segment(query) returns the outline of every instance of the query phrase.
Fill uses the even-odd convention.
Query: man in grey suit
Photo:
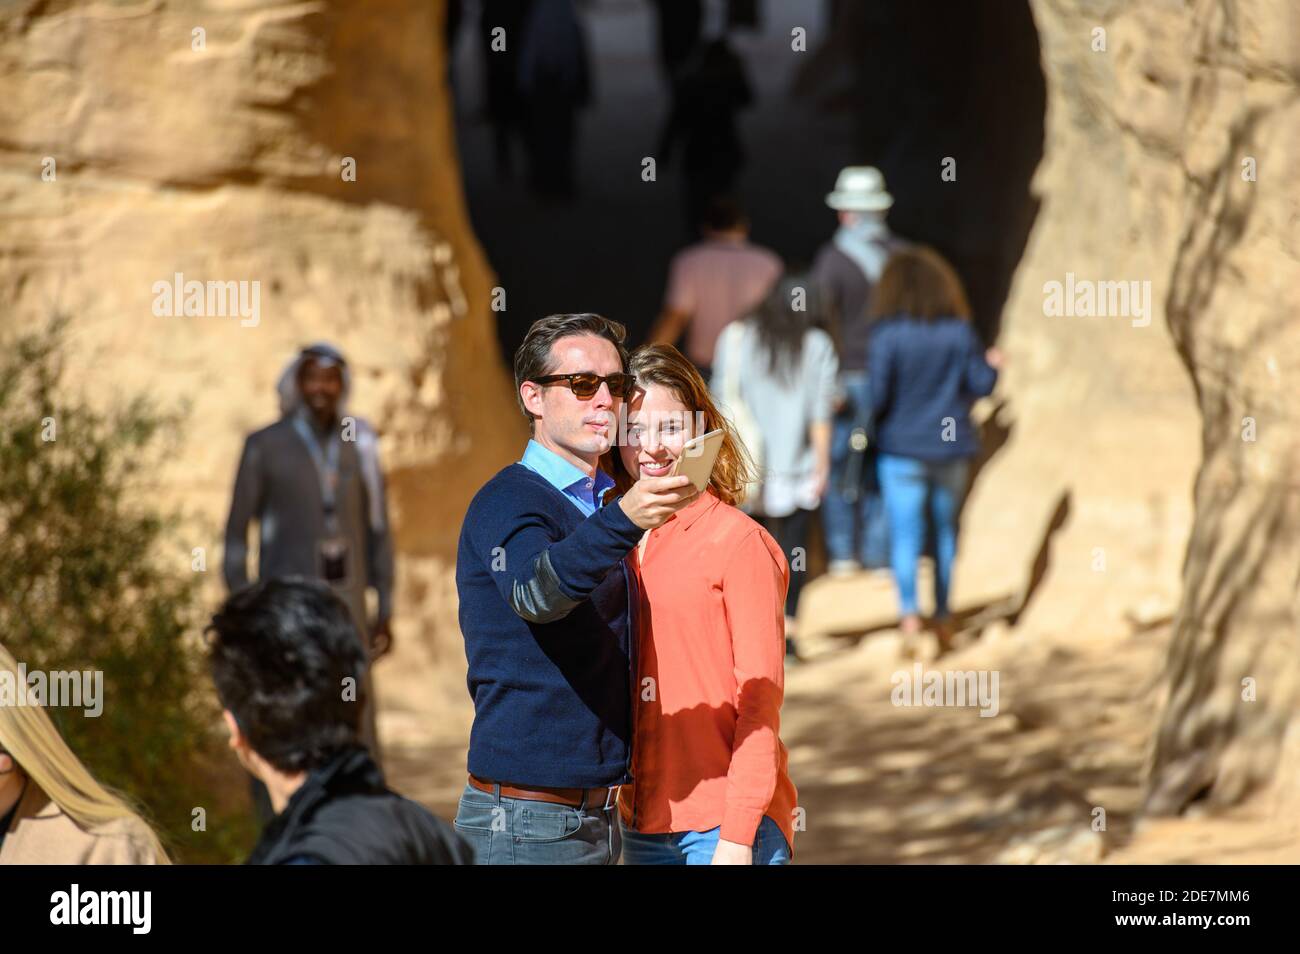
[[[231,592],[249,583],[247,534],[250,521],[259,524],[258,579],[295,576],[327,581],[349,607],[362,644],[372,662],[391,649],[393,554],[375,433],[364,420],[346,415],[351,379],[345,357],[334,347],[321,342],[303,349],[282,373],[279,384],[281,419],[247,437],[239,463],[225,535],[223,574]],[[374,702],[367,704],[362,723],[363,739],[379,762]],[[366,590],[376,589],[378,612],[373,624],[367,616]],[[265,818],[264,792],[254,790],[259,812]]]

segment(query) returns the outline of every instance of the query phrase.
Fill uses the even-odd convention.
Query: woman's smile
[[[643,477],[658,477],[665,476],[670,472],[675,461],[672,457],[661,462],[641,460],[638,462],[640,467],[640,475]]]

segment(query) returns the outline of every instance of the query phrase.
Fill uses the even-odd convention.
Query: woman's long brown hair
[[[963,285],[954,268],[933,248],[923,245],[905,247],[891,255],[883,271],[873,296],[871,315],[873,319],[903,316],[929,321],[939,318],[958,318],[970,321],[971,311]]]
[[[704,429],[692,437],[718,429],[724,430],[723,441],[707,488],[724,503],[735,506],[743,502],[746,485],[753,479],[754,465],[730,422],[723,416],[713,401],[707,385],[694,365],[672,345],[643,345],[630,356],[628,371],[636,377],[638,388],[642,389],[649,383],[668,388],[688,410],[693,424],[697,414],[702,415]],[[617,494],[625,493],[637,479],[623,468],[619,446],[613,446],[604,456],[601,467],[614,478]]]

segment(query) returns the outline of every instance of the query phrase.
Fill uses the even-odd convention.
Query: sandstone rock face
[[[1169,695],[1153,746],[1148,810],[1174,812],[1198,796],[1231,803],[1272,778],[1297,696],[1297,580],[1300,576],[1299,428],[1294,402],[1284,398],[1300,376],[1300,271],[1298,267],[1300,21],[1292,4],[1260,0],[1222,4],[1102,3],[1032,0],[1048,88],[1046,151],[1033,188],[1043,203],[1003,316],[1010,440],[981,476],[968,505],[958,580],[968,598],[995,597],[1005,568],[1028,566],[1056,515],[1059,528],[1044,548],[1046,562],[1021,623],[1072,638],[1174,615],[1175,637],[1166,675]],[[1083,281],[1150,282],[1150,311],[1110,317],[1052,315],[1048,282],[1070,283]],[[1243,698],[1243,679],[1256,690],[1252,701]]]
[[[0,321],[30,327],[61,311],[73,316],[70,365],[88,389],[106,400],[143,393],[191,408],[183,445],[159,479],[159,493],[198,516],[176,559],[188,568],[191,546],[206,547],[211,574],[242,436],[275,416],[274,383],[282,364],[303,342],[330,338],[349,354],[357,373],[352,409],[380,427],[399,554],[397,656],[378,668],[381,693],[406,708],[437,707],[436,685],[465,703],[452,567],[459,518],[475,488],[516,454],[526,435],[497,346],[487,302],[492,278],[466,220],[446,94],[441,3],[407,0],[329,3],[17,0],[0,12],[0,208]],[[1025,601],[1015,628],[1071,641],[1176,619],[1165,713],[1152,745],[1149,808],[1175,812],[1198,794],[1229,803],[1261,784],[1300,773],[1296,644],[1300,566],[1300,419],[1292,396],[1300,373],[1300,96],[1300,15],[1291,1],[1030,0],[1047,85],[1046,148],[1032,188],[1041,205],[1001,319],[1005,444],[980,474],[966,509],[956,595],[960,605]],[[155,283],[185,280],[259,283],[257,318],[156,315]],[[1087,316],[1050,302],[1050,287],[1119,296],[1117,282],[1138,283],[1121,314]]]
[[[176,560],[188,569],[190,546],[204,546],[216,596],[222,524],[243,434],[275,419],[275,378],[297,347],[317,339],[333,340],[352,360],[355,382],[352,410],[380,428],[399,558],[397,657],[379,667],[379,678],[448,668],[456,681],[463,676],[452,574],[458,520],[474,489],[517,451],[525,431],[497,350],[488,303],[491,276],[466,221],[441,54],[442,4],[419,1],[253,3],[15,3],[0,18],[0,67],[6,78],[0,105],[0,199],[6,212],[0,231],[0,312],[11,325],[35,325],[59,310],[73,316],[70,365],[89,390],[106,397],[150,394],[167,407],[188,401],[191,411],[182,447],[159,481],[160,492],[198,516]],[[251,317],[155,315],[155,282],[171,282],[177,272],[187,280],[259,283],[258,315]]]

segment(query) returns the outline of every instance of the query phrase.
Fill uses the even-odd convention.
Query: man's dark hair
[[[336,753],[359,744],[362,707],[366,704],[363,682],[366,660],[360,636],[347,606],[325,583],[299,578],[282,578],[256,582],[232,594],[215,613],[207,630],[212,675],[222,706],[230,711],[253,750],[282,772],[308,771],[329,761]],[[344,700],[344,679],[353,679],[354,701]]]
[[[729,195],[718,195],[711,198],[705,207],[700,225],[709,231],[718,232],[730,231],[746,223],[747,219],[741,206],[735,198]]]
[[[553,372],[551,348],[558,339],[575,335],[592,335],[605,338],[615,345],[619,355],[622,370],[626,372],[629,356],[625,346],[626,328],[621,324],[594,313],[552,314],[533,323],[514,356],[515,393],[520,409],[529,420],[530,432],[535,426],[534,417],[524,406],[520,388],[523,383]]]

